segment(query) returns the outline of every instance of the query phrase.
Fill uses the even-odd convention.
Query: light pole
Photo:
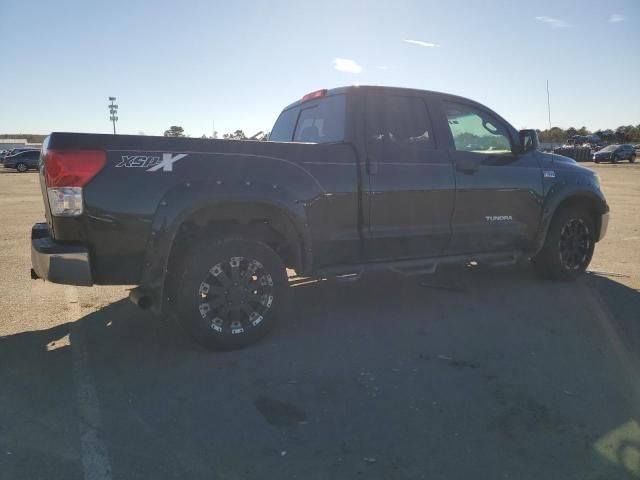
[[[115,135],[116,133],[116,129],[115,125],[116,121],[118,121],[117,111],[118,109],[118,105],[114,103],[116,99],[116,97],[111,97],[110,95],[109,100],[112,104],[108,105],[110,112],[110,120],[112,121],[113,125],[113,134]]]

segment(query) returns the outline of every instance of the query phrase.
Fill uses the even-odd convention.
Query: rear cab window
[[[333,143],[344,141],[345,133],[345,119],[346,99],[344,94],[338,94],[307,102],[283,111],[276,122],[269,137],[269,141],[292,142]]]
[[[425,100],[421,98],[398,95],[375,95],[368,99],[366,108],[367,128],[367,144],[374,148],[386,147],[398,150],[417,150],[422,151],[435,149],[434,139],[432,126]]]

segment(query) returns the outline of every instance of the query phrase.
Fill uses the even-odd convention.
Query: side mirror
[[[525,153],[529,151],[538,150],[540,145],[538,135],[536,130],[532,129],[525,129],[519,131],[519,137],[520,149],[521,153]]]

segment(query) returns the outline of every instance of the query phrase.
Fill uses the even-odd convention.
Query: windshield
[[[610,145],[606,147],[605,147],[599,151],[603,152],[610,152],[615,150],[619,147],[616,145]]]

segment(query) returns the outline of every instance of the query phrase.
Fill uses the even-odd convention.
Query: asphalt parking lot
[[[0,478],[93,479],[187,478],[192,479],[422,479],[619,479],[640,478],[640,164],[589,165],[599,172],[612,212],[608,235],[597,247],[590,274],[574,284],[542,282],[528,268],[450,268],[420,279],[381,274],[355,283],[291,280],[294,308],[265,342],[236,352],[207,352],[193,345],[170,323],[138,310],[127,301],[125,287],[76,288],[30,280],[29,227],[44,217],[37,175],[0,171],[0,433]]]

